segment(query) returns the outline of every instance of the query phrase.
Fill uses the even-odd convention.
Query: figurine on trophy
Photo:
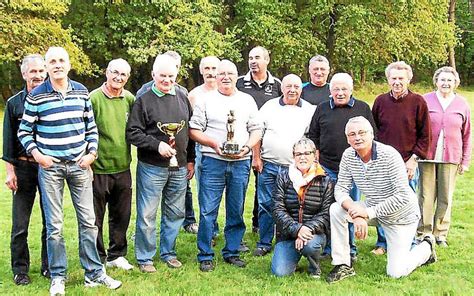
[[[235,122],[236,118],[235,117],[234,110],[230,110],[228,115],[227,116],[227,122],[226,126],[227,132],[227,141],[223,143],[222,152],[225,155],[231,156],[239,154],[240,152],[239,144],[235,142],[234,137],[235,126]]]
[[[174,149],[176,145],[175,137],[177,133],[181,131],[184,127],[186,122],[182,119],[180,123],[168,123],[164,124],[160,122],[157,123],[157,127],[165,134],[169,137],[169,139],[168,143],[170,147]],[[178,169],[178,161],[175,155],[173,155],[170,159],[168,168]]]

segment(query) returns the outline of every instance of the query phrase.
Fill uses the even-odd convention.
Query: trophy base
[[[240,153],[240,149],[238,144],[236,143],[224,143],[222,150],[222,153],[225,155],[236,155]]]

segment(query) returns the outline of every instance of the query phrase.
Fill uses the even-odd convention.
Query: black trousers
[[[96,217],[96,226],[98,227],[97,246],[98,252],[102,262],[114,260],[127,254],[127,242],[126,233],[129,225],[131,214],[131,205],[132,189],[131,172],[128,170],[124,172],[113,174],[94,174],[93,186],[94,200],[94,209]],[[108,206],[109,240],[109,247],[106,253],[103,238],[103,224],[105,212]]]
[[[38,164],[19,160],[15,167],[15,171],[17,178],[17,191],[13,193],[12,212],[12,218],[11,241],[10,247],[11,251],[11,263],[13,274],[28,274],[30,265],[30,257],[27,239],[30,219],[37,190],[39,193],[38,176]],[[46,242],[46,234],[45,219],[42,202],[41,193],[40,194],[40,204],[42,219],[41,248],[41,270],[42,272],[48,269],[48,262]]]
[[[253,207],[252,216],[252,227],[257,228],[259,227],[258,218],[259,203],[258,200],[258,177],[259,173],[255,170],[253,170],[253,171],[255,178],[255,190]]]
[[[185,198],[185,219],[183,223],[183,227],[184,227],[191,224],[196,223],[196,221],[193,206],[193,198],[192,191],[190,185],[190,181],[188,181],[187,186],[187,188]]]

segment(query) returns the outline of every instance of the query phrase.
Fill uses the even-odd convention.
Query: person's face
[[[264,53],[262,49],[260,48],[255,48],[250,51],[248,60],[249,68],[252,73],[262,73],[267,71],[267,66],[268,68],[269,60],[264,59]]]
[[[285,103],[290,104],[297,104],[302,92],[302,85],[300,80],[295,77],[289,77],[283,81],[282,88],[282,92],[284,97]]]
[[[293,155],[297,169],[304,173],[308,171],[313,163],[315,162],[315,151],[310,148],[309,146],[305,145],[297,145],[294,150]]]
[[[229,64],[223,64],[218,68],[217,79],[217,85],[219,92],[225,95],[230,95],[234,93],[235,91],[235,87],[237,79],[237,74],[238,76],[236,69]]]
[[[317,86],[322,86],[326,84],[330,69],[328,64],[324,62],[312,62],[309,67],[309,69],[310,79],[313,84]]]
[[[28,64],[27,70],[23,73],[22,74],[23,78],[26,82],[27,88],[29,90],[31,90],[42,83],[46,77],[46,68],[44,62],[40,59],[32,59]]]
[[[442,93],[443,94],[450,94],[454,93],[456,82],[454,74],[446,72],[441,72],[438,77],[437,80],[436,84],[438,91]]]
[[[330,92],[335,104],[338,106],[342,106],[347,105],[351,97],[352,91],[352,90],[349,84],[344,82],[333,82],[335,83],[331,83],[331,87]]]
[[[212,83],[216,81],[217,73],[218,61],[210,59],[209,59],[203,62],[201,69],[201,73],[203,77],[205,83]]]
[[[71,65],[68,56],[64,52],[60,51],[55,51],[50,55],[46,61],[46,65],[47,71],[49,75],[52,80],[62,80],[67,78],[68,73],[71,69]]]
[[[168,63],[169,64],[165,64],[158,68],[156,72],[153,72],[153,78],[157,89],[164,93],[168,93],[171,90],[175,83],[177,74],[177,70],[174,64]]]
[[[356,122],[349,125],[347,131],[346,135],[348,143],[352,148],[358,152],[366,151],[367,149],[371,149],[372,144],[373,140],[373,134],[368,130],[364,124]]]
[[[129,74],[128,69],[129,68],[124,65],[118,64],[116,64],[107,69],[106,73],[107,83],[108,86],[114,89],[119,90],[123,89],[128,80],[130,73]]]
[[[406,70],[392,69],[391,69],[389,73],[388,82],[392,91],[394,95],[398,95],[402,94],[407,91],[410,81],[408,77],[408,73]]]

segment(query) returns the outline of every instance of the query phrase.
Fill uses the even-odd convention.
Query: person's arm
[[[309,139],[313,141],[316,147],[317,152],[316,157],[317,160],[319,160],[319,154],[320,144],[319,140],[320,136],[319,115],[319,113],[320,107],[317,107],[312,117],[308,133],[307,135]]]
[[[416,123],[417,139],[414,148],[411,152],[422,159],[426,159],[429,150],[431,138],[431,132],[429,112],[428,106],[422,97],[418,109],[418,115],[417,113]]]
[[[78,165],[83,168],[88,168],[95,160],[97,156],[98,142],[98,132],[94,117],[94,114],[90,98],[88,97],[85,101],[84,115],[85,133],[85,140],[88,144],[87,149],[87,153],[78,161]]]
[[[146,113],[142,105],[142,99],[137,99],[134,104],[127,124],[126,135],[128,142],[134,145],[138,148],[145,149],[151,151],[159,151],[159,147],[162,142],[154,137],[145,133],[146,128],[147,124],[145,117]]]
[[[252,168],[259,173],[261,173],[263,169],[263,162],[261,158],[261,147],[262,141],[259,141],[252,149]]]
[[[458,168],[458,172],[461,174],[468,170],[469,165],[471,157],[471,151],[472,147],[471,138],[471,117],[469,105],[466,103],[465,119],[463,123],[461,132],[462,136],[462,159],[460,164]]]
[[[273,218],[278,228],[287,235],[295,239],[298,237],[298,233],[302,225],[293,219],[286,208],[284,200],[286,191],[290,190],[291,182],[286,182],[283,173],[277,175],[275,187],[273,192],[273,196],[274,204],[272,211]]]
[[[311,229],[313,234],[321,234],[326,232],[329,228],[330,223],[329,220],[329,209],[331,205],[335,202],[334,195],[334,188],[335,184],[330,180],[325,181],[324,179],[321,183],[321,186],[325,186],[323,195],[321,198],[321,206],[318,212],[314,214],[312,218],[302,225],[306,226]]]
[[[348,166],[349,158],[349,153],[354,153],[351,149],[348,153],[347,149],[343,154],[340,164],[339,168],[338,179],[334,191],[334,196],[337,203],[347,211],[352,205],[353,201],[349,194],[352,188],[353,178]]]

